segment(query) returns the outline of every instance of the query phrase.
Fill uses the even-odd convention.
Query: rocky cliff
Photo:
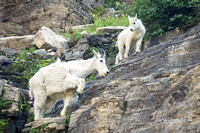
[[[93,19],[91,12],[95,8],[100,6],[104,6],[104,1],[102,0],[97,0],[99,1],[93,0],[1,0],[0,3],[0,37],[3,36],[11,36],[15,35],[20,36],[28,34],[35,34],[42,26],[46,26],[52,29],[54,32],[59,33],[63,33],[65,30],[65,25],[70,26],[83,24],[88,23],[92,23]]]
[[[93,83],[87,86],[85,92],[81,97],[81,106],[79,109],[72,113],[69,128],[69,132],[74,133],[80,133],[87,132],[91,133],[110,132],[119,132],[124,133],[135,132],[139,133],[166,132],[182,133],[185,132],[189,133],[200,132],[200,109],[199,111],[200,103],[200,26],[196,26],[185,33],[174,37],[168,41],[156,46],[150,48],[143,52],[131,56],[112,69],[106,78],[93,81]]]

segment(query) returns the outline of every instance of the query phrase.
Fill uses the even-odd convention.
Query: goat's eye
[[[135,22],[132,23],[135,24]]]
[[[103,60],[100,60],[100,62],[103,62]]]

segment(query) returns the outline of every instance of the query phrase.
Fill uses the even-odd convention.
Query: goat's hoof
[[[82,91],[79,90],[75,91],[79,94],[82,94]]]
[[[64,114],[61,113],[61,117],[65,117],[66,116],[64,112]]]
[[[128,55],[124,55],[124,58],[128,58]]]
[[[140,52],[136,52],[132,55],[136,55]]]
[[[63,111],[61,111],[60,115],[61,117],[65,117],[66,115],[67,114]]]

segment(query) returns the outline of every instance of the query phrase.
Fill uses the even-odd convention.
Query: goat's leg
[[[42,109],[35,106],[34,109],[34,120],[38,120],[41,119],[40,116],[40,110]]]
[[[78,83],[78,87],[76,91],[77,93],[81,94],[84,89],[85,84],[85,80],[80,78],[77,78]]]
[[[72,88],[76,89],[76,92],[80,94],[81,94],[84,88],[85,84],[85,80],[81,78],[79,78],[73,75],[69,74],[69,76],[68,74],[64,82],[66,88],[66,86],[68,87],[63,90],[64,92],[68,92],[67,91],[68,88]]]
[[[129,38],[127,38],[125,45],[126,48],[125,49],[124,58],[128,58],[128,54],[130,49],[131,43],[132,40]]]
[[[47,97],[46,103],[44,107],[44,113],[49,113],[51,110],[56,101],[57,100],[50,98],[52,97]]]
[[[119,62],[119,57],[117,53],[116,58],[115,64],[116,66]]]
[[[34,102],[34,116],[35,114],[34,119],[35,120],[42,119],[43,117],[43,109],[46,102],[46,93],[45,95],[44,91],[36,91],[38,92],[34,93],[34,99],[35,97]]]
[[[118,40],[118,50],[119,50],[118,54],[119,60],[122,60],[123,58],[124,48],[124,44],[122,40]]]
[[[73,103],[78,101],[78,97],[77,94],[72,91],[73,92],[67,92],[66,96],[64,100],[64,105],[63,110],[62,110],[60,115],[63,117],[66,116],[66,112],[67,108],[71,105],[69,104],[73,104]]]
[[[135,53],[140,52],[141,52],[142,47],[142,43],[143,37],[136,42],[136,49]]]

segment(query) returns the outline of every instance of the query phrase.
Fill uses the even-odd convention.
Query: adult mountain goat
[[[119,34],[117,39],[118,39],[116,44],[118,48],[119,51],[117,55],[116,54],[116,59],[115,64],[118,64],[120,60],[121,60],[128,57],[129,51],[131,47],[132,42],[134,41],[136,46],[136,53],[139,52],[141,52],[142,45],[142,41],[146,31],[144,25],[143,25],[141,20],[137,18],[137,13],[134,18],[130,18],[128,15],[130,25]]]
[[[70,61],[65,63],[58,60],[54,63],[48,66],[42,68],[30,79],[29,83],[30,89],[29,94],[31,98],[34,98],[34,120],[42,119],[43,117],[43,113],[46,113],[51,110],[56,101],[60,99],[64,99],[64,105],[63,109],[60,115],[64,117],[68,106],[73,103],[78,101],[78,93],[81,94],[84,88],[85,84],[85,77],[86,77],[90,74],[96,70],[99,74],[101,76],[105,76],[108,72],[107,65],[106,67],[105,60],[105,52],[103,56],[96,52],[97,51],[92,51],[94,52],[94,57],[90,59],[86,60],[76,61]]]

